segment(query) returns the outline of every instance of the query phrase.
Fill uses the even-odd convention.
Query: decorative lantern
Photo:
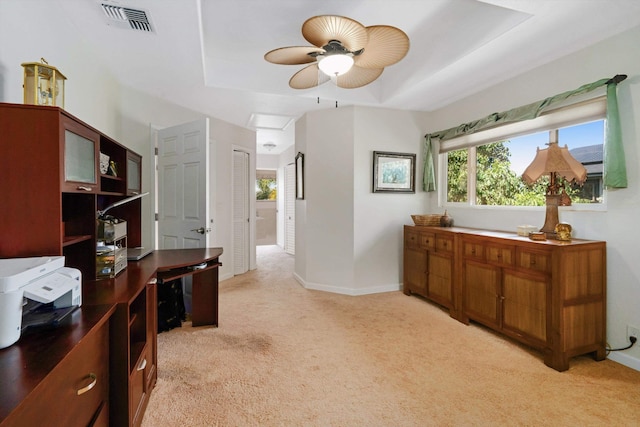
[[[66,78],[58,69],[52,66],[48,65],[44,58],[41,58],[42,63],[34,62],[20,64],[24,67],[24,103],[29,104],[55,106],[59,106],[64,108],[64,82]]]

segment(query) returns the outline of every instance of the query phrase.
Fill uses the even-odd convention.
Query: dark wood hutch
[[[0,371],[3,383],[0,392],[0,426],[48,424],[59,422],[66,426],[109,426],[140,425],[151,391],[157,379],[157,304],[156,281],[194,274],[194,295],[197,291],[203,303],[199,305],[201,324],[217,324],[218,257],[223,253],[220,248],[179,251],[157,251],[138,262],[131,262],[116,278],[96,280],[97,212],[117,201],[141,192],[142,157],[138,154],[58,107],[0,103],[0,168],[3,172],[0,179],[5,206],[0,222],[0,257],[5,258],[57,255],[65,255],[66,266],[80,269],[83,281],[83,303],[68,322],[51,331],[41,331],[22,337],[16,344],[0,351]],[[141,246],[141,199],[110,209],[111,216],[127,221],[128,247]],[[100,153],[107,154],[116,167],[116,173],[100,173]],[[198,271],[189,267],[199,265]]]

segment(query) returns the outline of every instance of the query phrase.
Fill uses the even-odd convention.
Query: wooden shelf
[[[92,239],[92,235],[80,235],[78,236],[65,236],[63,242],[62,246],[64,247]]]

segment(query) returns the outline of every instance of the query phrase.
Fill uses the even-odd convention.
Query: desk
[[[217,268],[222,265],[217,260],[223,250],[215,251],[208,249],[194,249],[185,249],[183,250],[159,250],[149,255],[155,257],[157,262],[160,266],[157,271],[157,277],[159,281],[167,281],[177,279],[185,276],[192,275],[192,293],[193,297],[191,318],[193,326],[212,325],[218,326],[218,273]]]
[[[84,305],[75,311],[57,328],[35,331],[25,334],[14,344],[0,351],[0,423],[2,427],[31,425],[86,426],[93,420],[97,426],[107,426],[109,421],[108,406],[108,395],[109,320],[116,308],[113,304],[88,306]],[[95,387],[79,395],[75,392],[89,384],[88,373],[95,375]]]
[[[124,426],[137,426],[141,423],[151,392],[157,380],[157,288],[157,283],[191,275],[193,279],[193,306],[192,325],[218,325],[218,277],[219,257],[223,252],[222,248],[197,248],[189,249],[157,250],[138,261],[129,261],[126,269],[114,278],[85,283],[83,287],[83,303],[88,304],[115,303],[117,307],[111,321],[110,358],[110,411],[111,425]]]
[[[141,260],[129,262],[127,268],[115,278],[83,282],[83,306],[74,312],[67,323],[55,329],[36,332],[24,336],[15,344],[0,351],[0,427],[28,425],[86,426],[93,420],[95,426],[139,426],[157,378],[157,282],[192,275],[194,302],[193,325],[218,325],[218,258],[223,252],[221,248],[177,250],[157,250]],[[76,396],[76,390],[87,386],[87,372],[96,373],[97,385],[89,392]]]

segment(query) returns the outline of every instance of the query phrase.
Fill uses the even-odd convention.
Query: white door
[[[233,217],[233,241],[234,275],[246,273],[249,269],[249,243],[250,229],[249,206],[249,154],[246,152],[234,150],[233,155],[233,180],[232,185],[233,191],[232,195]]]
[[[295,164],[292,163],[286,166],[285,173],[285,213],[284,217],[285,229],[285,252],[294,255],[295,253],[295,183]]]
[[[211,220],[209,204],[209,118],[160,130],[158,134],[158,241],[159,249],[175,249],[205,247],[210,246],[210,234]]]

